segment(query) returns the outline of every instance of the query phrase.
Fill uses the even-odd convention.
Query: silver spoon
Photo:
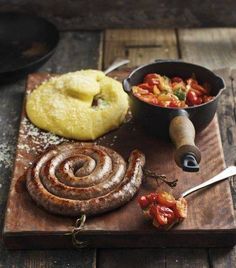
[[[236,166],[230,166],[212,178],[194,187],[187,190],[180,195],[180,197],[185,197],[190,194],[198,190],[206,187],[217,182],[227,179],[232,176],[235,175],[236,175]]]
[[[104,73],[107,74],[120,67],[121,66],[126,64],[130,62],[130,60],[126,59],[116,59],[105,71],[104,69]]]

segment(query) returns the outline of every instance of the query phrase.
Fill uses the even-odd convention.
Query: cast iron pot
[[[194,144],[195,136],[195,131],[199,132],[200,131],[207,127],[212,120],[216,112],[218,99],[222,92],[225,88],[225,84],[223,79],[215,74],[211,71],[201,66],[180,61],[172,60],[157,60],[156,62],[142,66],[132,71],[128,77],[123,82],[123,89],[129,94],[131,102],[131,110],[134,117],[141,124],[151,132],[159,137],[170,138],[176,147],[175,156],[175,160],[178,166],[181,167],[184,171],[195,172],[199,170],[199,165],[201,158],[201,154],[199,148]],[[189,78],[194,74],[197,80],[200,84],[206,82],[210,84],[211,90],[210,94],[214,96],[213,100],[203,104],[196,106],[184,108],[169,108],[152,105],[140,100],[132,94],[132,87],[142,82],[145,76],[150,73],[156,73],[170,77],[178,76],[185,79]]]
[[[44,64],[53,54],[59,41],[59,33],[55,26],[50,22],[42,18],[32,15],[22,13],[8,12],[0,12],[0,62],[1,60],[0,69],[0,84],[11,82],[21,78],[27,74],[34,71]]]

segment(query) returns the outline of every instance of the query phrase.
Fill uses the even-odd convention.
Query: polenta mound
[[[93,140],[113,129],[117,128],[123,121],[128,109],[128,95],[123,91],[121,83],[111,78],[106,76],[103,72],[95,70],[82,70],[65,74],[57,77],[53,77],[39,86],[27,97],[26,108],[27,115],[31,122],[41,129],[48,131],[63,137],[81,140]]]

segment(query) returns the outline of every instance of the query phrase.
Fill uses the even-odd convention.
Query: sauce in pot
[[[200,85],[197,80],[193,78],[183,79],[179,77],[175,77],[171,78],[155,73],[150,73],[145,76],[143,83],[133,86],[132,90],[133,94],[141,100],[151,104],[160,106],[165,107],[179,107],[184,108],[186,107],[199,105],[207,102],[213,99],[214,97],[210,95],[210,88],[208,84]]]

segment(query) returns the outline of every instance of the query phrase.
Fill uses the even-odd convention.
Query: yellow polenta
[[[55,77],[50,79],[35,89],[32,93],[28,95],[26,105],[26,111],[29,118],[33,124],[40,128],[64,137],[82,140],[92,140],[117,127],[123,122],[128,109],[128,95],[123,91],[121,83],[113,79],[106,76],[103,72],[94,70],[84,70],[70,73]]]

